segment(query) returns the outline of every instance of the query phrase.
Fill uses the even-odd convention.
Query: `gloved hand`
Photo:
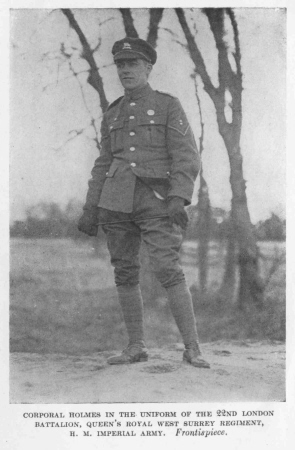
[[[88,210],[84,210],[83,214],[80,218],[78,222],[78,230],[90,236],[96,236],[98,231],[99,221],[99,209],[98,207],[94,207]]]
[[[185,199],[178,197],[172,197],[169,199],[168,208],[168,214],[171,218],[172,222],[178,225],[184,230],[187,226],[188,222],[188,216],[184,208]]]

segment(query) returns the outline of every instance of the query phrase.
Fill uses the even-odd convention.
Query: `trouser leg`
[[[201,352],[199,342],[191,295],[185,281],[185,277],[181,266],[179,253],[182,241],[182,234],[179,228],[171,223],[170,218],[162,218],[149,219],[142,220],[139,224],[141,231],[142,238],[146,245],[148,250],[151,268],[157,278],[166,290],[171,310],[185,346],[184,360],[197,367],[210,368],[209,364],[201,357]],[[154,197],[150,190],[145,192],[142,188],[142,198],[139,203],[145,205],[145,217],[160,215],[165,215],[167,204]],[[149,211],[147,205],[153,205]]]
[[[192,300],[190,292],[185,282],[181,283],[167,287],[166,290],[170,308],[183,340],[185,348],[197,347],[201,353],[199,346],[199,341],[194,313],[193,308]]]
[[[194,346],[201,353],[199,349],[199,342],[191,295],[186,283],[185,278],[180,262],[179,252],[181,244],[182,238],[180,230],[165,219],[160,219],[151,223],[147,223],[143,226],[142,235],[148,249],[151,267],[157,278],[166,290],[170,308],[181,335],[186,348]]]
[[[118,296],[121,307],[129,339],[129,346],[135,346],[144,347],[144,341],[143,318],[143,303],[140,289],[139,285],[118,285],[117,288]]]
[[[176,246],[177,238],[177,233],[170,230],[169,234],[163,223],[161,229],[157,234],[155,229],[150,233],[146,230],[144,238],[148,246],[151,263],[156,276],[166,290],[169,303],[172,312],[185,346],[185,350],[183,356],[183,360],[198,368],[210,368],[209,363],[201,357],[201,353],[191,295],[186,283],[179,261],[179,251]],[[169,241],[171,245],[168,245]]]
[[[122,355],[109,358],[109,364],[125,364],[135,362],[145,361],[148,357],[144,341],[143,318],[143,302],[139,285],[139,272],[140,266],[139,262],[140,236],[140,232],[137,226],[131,222],[122,222],[120,221],[128,219],[128,215],[123,213],[116,213],[105,210],[100,211],[101,220],[105,222],[119,222],[102,226],[107,238],[107,243],[111,259],[111,263],[114,267],[115,282],[120,303],[129,340],[127,349],[123,351]]]
[[[183,354],[183,360],[196,367],[201,368],[210,368],[210,364],[202,357],[196,323],[193,308],[192,300],[190,292],[185,282],[180,283],[166,288],[168,298],[171,310],[183,340],[185,346],[185,350]]]

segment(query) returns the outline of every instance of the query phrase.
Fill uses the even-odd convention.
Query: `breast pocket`
[[[124,122],[120,120],[121,121],[117,120],[110,124],[109,128],[111,139],[111,148],[113,153],[115,153],[119,151],[122,151],[124,147],[124,141],[123,143],[124,137],[123,130]]]
[[[153,148],[165,147],[166,143],[166,121],[167,119],[165,115],[156,115],[152,116],[142,116],[138,118],[139,133],[143,143],[147,146]]]

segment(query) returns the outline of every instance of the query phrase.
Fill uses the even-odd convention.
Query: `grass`
[[[76,243],[70,240],[35,240],[13,239],[11,243],[11,301],[10,333],[11,351],[21,352],[85,354],[103,350],[120,349],[128,341],[113,281],[113,270],[109,262],[108,252],[104,243],[99,245],[97,257],[90,242]],[[212,243],[210,254],[209,289],[205,302],[201,303],[196,286],[197,272],[195,246],[187,244],[183,245],[183,262],[188,283],[191,288],[196,309],[199,333],[202,341],[210,341],[218,339],[268,339],[283,340],[285,336],[285,266],[283,260],[270,280],[265,295],[265,308],[259,312],[250,308],[243,312],[237,310],[234,303],[220,303],[218,296],[218,288],[222,280],[223,260],[223,250],[219,245]],[[148,269],[146,253],[142,252],[143,268],[141,282],[145,305],[145,320],[146,340],[149,347],[157,347],[181,341],[162,290]],[[273,245],[264,245],[260,249],[266,257],[263,261],[262,271],[266,274],[276,253]]]

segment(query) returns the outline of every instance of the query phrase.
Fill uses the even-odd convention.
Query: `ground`
[[[216,295],[222,279],[224,267],[224,243],[214,242],[210,243],[208,285],[210,293],[205,303],[200,301],[197,288],[198,280],[197,245],[193,242],[184,242],[182,256],[186,278],[193,295],[199,333],[204,355],[211,365],[211,370],[194,368],[182,362],[181,338],[175,324],[165,297],[151,276],[143,256],[143,266],[141,284],[144,299],[146,344],[151,351],[148,362],[123,366],[107,366],[107,357],[123,348],[127,342],[126,332],[114,285],[112,269],[105,244],[100,244],[96,249],[89,245],[92,241],[75,242],[63,239],[12,239],[11,243],[10,280],[10,353],[10,403],[91,403],[114,402],[164,402],[285,401],[285,261],[277,256],[285,254],[285,244],[265,243],[260,244],[262,256],[262,273],[266,275],[273,261],[279,260],[277,269],[270,279],[265,292],[265,305],[262,312],[252,308],[248,311],[238,311],[235,300],[225,303],[220,301]]]
[[[115,352],[100,352],[87,355],[72,356],[61,354],[12,353],[11,358],[10,403],[21,403],[61,404],[72,403],[163,403],[230,402],[260,402],[285,401],[285,344],[278,342],[256,342],[248,341],[225,341],[203,344],[203,353],[211,365],[211,369],[197,369],[182,361],[182,345],[150,350],[150,357],[147,362],[120,366],[109,366],[105,360]]]

